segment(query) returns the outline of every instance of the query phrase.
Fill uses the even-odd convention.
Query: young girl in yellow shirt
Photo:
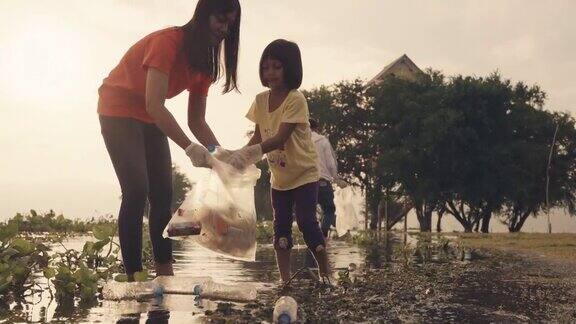
[[[290,255],[293,244],[291,232],[294,212],[299,228],[307,245],[317,260],[321,277],[329,277],[329,268],[325,241],[316,218],[316,211],[319,175],[316,152],[311,137],[307,102],[303,94],[298,90],[302,81],[302,63],[299,47],[295,43],[280,39],[272,42],[265,49],[260,60],[259,71],[261,82],[268,90],[257,95],[246,117],[256,124],[254,134],[247,145],[230,156],[228,162],[240,170],[262,159],[262,155],[266,153],[271,173],[271,197],[274,213],[274,245],[281,279],[285,282],[290,279]]]

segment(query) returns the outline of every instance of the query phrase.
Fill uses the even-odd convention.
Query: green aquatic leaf
[[[8,247],[3,251],[1,255],[1,259],[6,262],[9,262],[11,258],[15,255],[19,254],[19,251],[11,247]]]
[[[18,233],[18,223],[16,222],[11,222],[6,225],[4,225],[0,226],[0,241],[2,242],[6,242],[17,235]]]
[[[109,237],[108,239],[107,237],[106,239],[98,241],[93,244],[93,248],[95,252],[100,252],[104,246],[106,246],[110,241]]]
[[[65,292],[69,293],[69,294],[73,295],[76,289],[76,283],[74,282],[70,282],[65,285]]]
[[[112,224],[100,224],[102,225],[95,226],[93,230],[93,234],[95,238],[101,241],[112,238],[114,235],[116,231],[116,226]]]
[[[146,270],[142,270],[142,271],[134,273],[134,277],[135,281],[141,282],[149,280],[148,279],[148,271]]]
[[[96,289],[92,286],[82,286],[80,289],[80,295],[81,299],[86,300],[96,298],[96,295],[97,289]]]
[[[87,242],[86,241],[83,247],[83,250],[82,250],[84,254],[89,255],[93,254],[94,250],[94,242],[90,241]]]
[[[105,239],[108,237],[105,232],[101,227],[95,227],[93,230],[93,234],[96,239],[101,240]]]
[[[115,255],[110,255],[110,257],[109,255],[107,259],[106,257],[106,260],[109,264],[113,264],[117,262],[119,262],[118,257]]]
[[[128,278],[126,274],[117,274],[114,278],[115,281],[120,282],[127,282],[128,280]]]
[[[9,275],[5,277],[0,277],[0,293],[1,293],[9,289],[12,284],[13,280],[13,276],[11,275]]]
[[[12,247],[17,250],[20,254],[26,255],[32,253],[35,249],[35,248],[34,244],[22,238],[19,238],[12,241],[11,246]]]
[[[27,264],[23,262],[19,262],[14,264],[11,268],[12,273],[16,282],[20,283],[24,283],[28,278],[31,271],[31,269],[27,267]]]
[[[72,278],[71,274],[71,270],[66,266],[61,266],[58,268],[58,272],[57,277],[60,278]]]
[[[85,265],[82,265],[79,269],[74,272],[73,276],[77,283],[86,283],[91,281],[92,275],[92,270],[88,269]]]
[[[0,263],[0,276],[5,273],[10,272],[10,264],[8,263]]]
[[[44,268],[43,271],[44,276],[48,279],[54,278],[56,275],[56,270],[54,268],[46,267],[48,268]]]

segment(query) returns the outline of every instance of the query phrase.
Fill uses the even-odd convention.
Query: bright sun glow
[[[82,75],[86,68],[83,62],[83,57],[87,51],[81,47],[82,41],[81,34],[64,21],[38,15],[34,15],[13,25],[2,41],[0,56],[0,66],[3,75],[0,79],[0,83],[3,88],[3,97],[38,108],[64,103],[70,94],[77,93],[83,82]]]

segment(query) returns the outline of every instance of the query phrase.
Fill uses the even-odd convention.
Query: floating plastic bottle
[[[212,281],[212,278],[208,276],[201,276],[197,277],[189,276],[158,276],[152,281],[164,288],[163,289],[163,293],[170,294],[195,294],[195,287],[203,283],[207,282]]]
[[[273,323],[285,324],[294,323],[297,319],[297,302],[292,297],[288,296],[281,296],[277,301],[274,308],[273,315]]]
[[[194,293],[204,298],[237,301],[251,301],[256,299],[257,295],[257,291],[254,285],[246,283],[243,283],[235,285],[229,285],[218,283],[211,281],[207,281],[195,286]]]
[[[138,300],[154,296],[159,293],[163,293],[161,287],[156,283],[151,281],[143,282],[124,282],[108,281],[104,286],[102,292],[104,299],[111,300],[127,300],[134,299]]]

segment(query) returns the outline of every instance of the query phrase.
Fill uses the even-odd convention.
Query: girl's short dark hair
[[[301,54],[300,50],[297,44],[283,39],[277,39],[270,43],[264,50],[260,60],[259,69],[260,80],[263,86],[267,87],[267,85],[263,78],[263,70],[262,68],[264,60],[269,59],[274,59],[279,61],[282,63],[284,75],[284,80],[286,87],[290,89],[290,90],[297,89],[301,86],[303,76],[303,72]]]
[[[223,91],[225,93],[235,89],[238,90],[237,77],[237,72],[239,45],[239,34],[241,18],[241,9],[239,0],[199,0],[192,18],[188,23],[182,26],[185,35],[184,40],[183,49],[188,59],[189,65],[196,70],[208,74],[212,79],[213,83],[217,81],[221,75],[221,61],[222,59],[225,70],[225,83]],[[236,11],[238,15],[233,25],[229,26],[229,33],[223,41],[217,45],[210,44],[209,16],[213,14],[224,14]],[[225,52],[221,59],[221,50]]]

